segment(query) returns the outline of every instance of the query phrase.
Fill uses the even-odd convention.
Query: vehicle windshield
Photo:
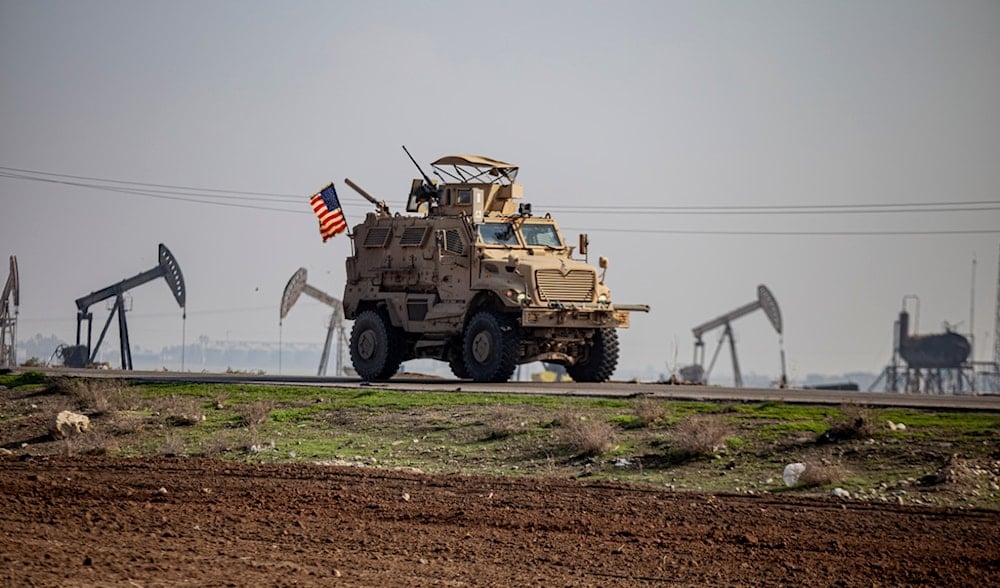
[[[563,247],[559,234],[553,224],[544,224],[526,223],[521,225],[520,229],[526,245],[531,246],[540,246],[558,248]]]
[[[513,247],[520,247],[516,232],[510,223],[485,223],[478,226],[478,230],[480,242],[487,245],[495,245]]]

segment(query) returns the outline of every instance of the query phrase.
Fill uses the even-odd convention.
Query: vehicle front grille
[[[587,270],[572,270],[565,277],[559,269],[543,269],[535,272],[535,279],[540,299],[544,301],[589,302],[593,301],[596,279],[595,272]]]

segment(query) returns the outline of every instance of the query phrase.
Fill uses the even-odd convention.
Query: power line
[[[938,203],[922,205],[918,204],[876,205],[881,208],[874,208],[864,205],[827,205],[776,207],[768,206],[754,207],[725,207],[704,209],[700,207],[634,207],[630,206],[612,207],[587,207],[553,206],[548,208],[562,214],[596,214],[605,215],[614,214],[671,215],[797,215],[838,214],[917,213],[964,212],[977,212],[995,210],[1000,210],[1000,201],[993,203],[985,202],[978,206],[971,206],[972,203]]]
[[[583,205],[577,206],[555,205],[546,208],[566,214],[690,215],[753,215],[848,214],[978,212],[1000,210],[1000,201],[979,200],[977,201],[870,204],[762,205],[672,205],[652,206],[630,205]],[[307,207],[292,209],[253,205],[246,201],[282,204],[301,204],[306,197],[301,195],[196,187],[84,176],[0,166],[0,178],[50,183],[174,201],[249,209],[300,214],[313,214]],[[1000,229],[833,231],[763,231],[741,230],[651,229],[600,227],[589,229],[566,229],[599,232],[620,232],[650,234],[744,236],[788,236],[953,235],[998,234]],[[350,203],[351,208],[365,205]]]
[[[705,235],[736,236],[906,236],[929,235],[959,235],[1000,234],[1000,229],[912,230],[893,231],[889,230],[871,231],[756,231],[722,230],[652,229],[620,229],[609,227],[584,228],[562,227],[566,231],[631,233],[648,234]]]
[[[8,173],[0,172],[0,176],[12,179],[18,179],[100,190],[117,193],[143,196],[160,199],[239,208],[263,210],[278,212],[286,212],[299,213],[304,211],[252,205],[241,202],[237,203],[212,200],[208,200],[204,198],[228,198],[245,200],[249,198],[203,195],[194,193],[187,195],[181,192],[160,192],[94,184],[48,178],[38,178]],[[203,196],[198,198],[192,196]]]
[[[301,199],[301,195],[261,192],[255,192],[225,189],[215,189],[141,182],[84,176],[66,174],[0,166],[0,170],[11,172],[48,176],[105,183],[125,184],[130,185],[202,192],[213,192],[229,194],[267,196],[297,200]]]
[[[553,205],[544,207],[548,210],[584,214],[607,214],[611,213],[632,214],[805,214],[832,213],[848,214],[861,213],[912,212],[968,212],[1000,210],[1000,200],[978,200],[954,202],[931,202],[792,205],[662,205],[658,206],[638,205]],[[0,166],[0,177],[60,184],[154,197],[171,196],[183,196],[226,199],[243,201],[284,202],[299,204],[304,196],[294,194],[196,187],[76,175]],[[148,189],[124,188],[107,184],[119,184],[129,186],[140,186]],[[192,199],[187,201],[211,204],[216,202]],[[89,182],[56,180],[52,178],[65,178]]]
[[[264,312],[274,312],[278,310],[280,305],[276,304],[265,306],[241,307],[233,307],[197,310],[185,309],[183,314],[181,310],[165,312],[148,313],[132,311],[128,311],[128,316],[136,319],[159,318],[179,318],[185,313],[187,317],[198,316],[253,313]],[[75,320],[75,316],[69,316],[65,318],[39,317],[26,317],[22,315],[20,319],[26,322],[65,322]],[[315,306],[325,306],[315,302]]]
[[[278,204],[291,203],[299,204],[306,201],[306,197],[247,191],[207,189],[102,179],[82,176],[72,176],[65,174],[49,174],[45,172],[29,172],[33,173],[45,173],[52,177],[37,177],[18,172],[6,171],[18,168],[0,167],[0,178],[23,180],[100,190],[115,193],[137,195],[160,199],[238,208],[282,212],[311,214],[310,209],[299,207],[295,209],[279,208],[247,204],[246,201],[272,202]],[[119,183],[123,185],[111,185],[100,183],[92,183],[59,178],[78,178],[91,179],[96,182]],[[126,187],[130,185],[145,186],[162,186],[162,189],[147,188],[143,189]]]
[[[558,206],[570,210],[591,210],[601,212],[617,210],[623,210],[632,212],[653,211],[723,211],[730,212],[735,211],[804,210],[821,211],[843,209],[895,209],[905,207],[921,208],[926,207],[958,207],[987,205],[992,208],[1000,206],[1000,201],[983,200],[981,201],[914,203],[889,203],[875,204],[871,203],[853,204],[781,205],[669,205],[653,206],[603,205]]]

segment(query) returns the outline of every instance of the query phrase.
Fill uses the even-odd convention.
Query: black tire
[[[471,376],[466,366],[461,341],[449,348],[448,355],[448,363],[451,370],[457,379],[469,379]]]
[[[354,367],[359,376],[366,381],[378,381],[390,379],[398,370],[403,358],[403,340],[397,329],[392,326],[387,316],[383,313],[371,310],[365,310],[358,314],[355,320],[350,339],[350,356]]]
[[[482,311],[472,316],[468,323],[464,334],[462,351],[465,367],[470,377],[477,382],[505,382],[509,380],[517,365],[519,343],[516,324],[501,314],[491,311]]]
[[[616,369],[619,356],[619,344],[616,329],[599,329],[594,332],[589,354],[585,362],[579,362],[566,368],[569,375],[577,382],[603,382],[608,380]]]

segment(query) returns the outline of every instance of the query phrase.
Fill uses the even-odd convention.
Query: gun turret
[[[423,183],[418,184],[419,180],[414,180],[409,196],[411,204],[408,204],[408,212],[412,206],[416,210],[415,206],[422,202],[436,202],[439,198],[440,192],[437,186],[423,170],[410,153],[404,144],[402,147],[406,153],[418,170],[423,178]]]
[[[374,205],[377,211],[380,216],[390,216],[390,211],[388,205],[383,201],[378,200],[348,178],[345,178],[345,183]]]

